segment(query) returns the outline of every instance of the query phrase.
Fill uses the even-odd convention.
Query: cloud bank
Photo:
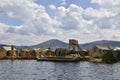
[[[2,43],[19,45],[23,44],[24,45],[30,45],[39,43],[43,41],[55,38],[58,39],[62,40],[67,42],[69,38],[74,38],[79,40],[79,43],[91,42],[92,41],[104,39],[113,40],[120,40],[120,0],[115,0],[117,1],[111,0],[91,0],[91,4],[94,3],[98,4],[100,6],[99,9],[96,9],[92,7],[89,7],[85,9],[75,4],[70,4],[67,8],[62,5],[58,7],[52,4],[49,5],[49,9],[50,7],[51,11],[54,11],[55,15],[52,17],[47,13],[46,8],[44,5],[38,4],[33,0],[0,0],[0,10],[4,12],[4,13],[1,14],[6,14],[11,18],[15,18],[23,22],[21,25],[8,25],[4,23],[0,23],[0,42]],[[67,1],[65,0],[62,1],[66,4],[67,4]]]

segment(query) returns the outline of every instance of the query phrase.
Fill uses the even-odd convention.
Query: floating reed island
[[[65,61],[70,62],[83,61],[87,61],[101,63],[101,62],[104,63],[112,63],[120,61],[120,48],[114,48],[110,45],[106,47],[107,46],[101,46],[97,45],[92,47],[90,50],[87,50],[80,48],[79,44],[78,46],[78,41],[73,39],[70,39],[69,42],[69,49],[63,48],[56,48],[55,50],[51,50],[51,48],[49,47],[46,49],[38,48],[30,50],[30,49],[24,47],[20,47],[22,48],[18,50],[13,46],[4,46],[0,48],[0,59],[2,60],[6,59],[15,60],[15,59],[22,60],[27,59],[25,60],[29,60],[33,59],[31,60],[44,61],[58,61],[63,62]]]

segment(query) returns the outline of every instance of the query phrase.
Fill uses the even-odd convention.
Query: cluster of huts
[[[44,57],[59,56],[63,56],[71,54],[75,54],[71,52],[73,51],[68,51],[70,50],[63,48],[65,49],[61,48],[56,48],[55,52],[54,50],[53,52],[50,48],[46,49],[36,48],[38,49],[31,50],[27,48],[22,48],[19,50],[18,50],[13,46],[4,46],[0,48],[0,59],[36,59],[37,56],[43,57],[44,55]],[[109,45],[108,47],[104,46],[96,46],[92,47],[89,51],[84,49],[83,49],[80,51],[79,52],[83,54],[86,52],[87,52],[89,57],[94,58],[101,58],[102,56],[103,55],[107,53],[107,52],[111,50],[116,51],[120,51],[120,47],[117,47],[113,48],[113,47]]]
[[[22,48],[18,50],[13,46],[4,46],[0,48],[0,59],[35,59],[38,57],[36,56],[42,57],[46,57],[57,56],[55,55],[59,56],[63,56],[62,52],[63,54],[63,50],[64,52],[67,50],[65,48],[64,50],[62,48],[57,49],[54,51],[53,52],[50,48],[46,49],[38,48],[31,50],[27,48],[22,47]]]
[[[22,50],[18,50],[13,46],[2,46],[4,47],[0,48],[0,59],[34,59],[36,56],[35,52],[30,50],[31,49],[25,48],[20,49]]]

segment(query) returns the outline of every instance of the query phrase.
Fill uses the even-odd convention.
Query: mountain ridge
[[[120,48],[120,41],[116,41],[108,40],[98,40],[100,41],[96,41],[87,43],[81,45],[83,48],[88,49],[92,48],[92,47],[97,45],[104,46],[113,45],[111,46],[115,47],[119,46]]]
[[[36,45],[31,45],[31,46],[23,46],[30,49],[34,49],[34,48],[43,48],[43,49],[46,49],[46,48],[51,47],[53,51],[55,48],[68,48],[69,47],[69,44],[65,42],[59,40],[58,39],[51,39],[44,42],[41,42],[42,43],[36,44]],[[89,49],[92,48],[93,46],[100,45],[100,46],[108,46],[108,45],[112,45],[113,47],[117,47],[117,46],[120,47],[120,41],[112,41],[112,40],[99,40],[99,41],[93,41],[94,42],[84,43],[84,44],[79,44],[81,48],[83,48],[83,49]],[[6,44],[0,44],[0,47],[2,47],[2,46],[8,46]],[[20,49],[21,46],[15,46],[17,49]],[[9,45],[8,45],[9,46]]]
[[[61,48],[66,48],[68,44],[62,41],[55,39],[50,39],[50,40],[40,43],[39,44],[30,46],[30,49],[37,48],[45,48],[43,49],[50,47],[54,49],[54,48],[58,48],[63,47]]]

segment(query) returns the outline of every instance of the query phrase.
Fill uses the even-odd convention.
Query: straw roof
[[[104,50],[110,50],[108,47],[104,46],[95,46],[99,49]]]
[[[4,46],[3,48],[8,51],[10,51],[11,50],[11,46]],[[13,50],[16,50],[14,47]]]

